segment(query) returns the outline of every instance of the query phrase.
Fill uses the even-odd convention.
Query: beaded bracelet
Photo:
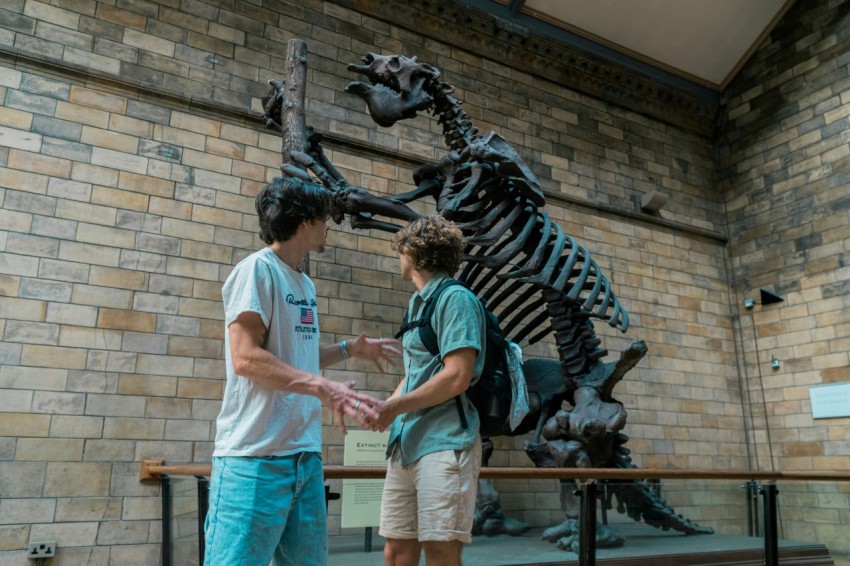
[[[350,359],[350,355],[347,349],[346,343],[345,339],[340,342],[340,350],[342,354],[344,360]]]

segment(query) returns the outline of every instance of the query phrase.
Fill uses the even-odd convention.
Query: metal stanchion
[[[755,537],[759,536],[758,498],[759,490],[759,483],[754,480],[750,480],[741,486],[746,492],[747,526],[748,536]]]
[[[329,484],[324,486],[325,490],[326,508],[327,509],[330,500],[336,500],[340,499],[340,494],[335,492],[331,492]]]
[[[595,481],[590,481],[583,484],[583,488],[578,490],[581,500],[580,528],[579,547],[579,566],[595,566],[596,550],[596,518],[597,486]]]
[[[208,510],[209,502],[209,480],[203,476],[196,476],[197,482],[198,519],[198,536],[199,558],[199,564],[203,564],[205,556],[205,521]]]
[[[601,506],[601,524],[608,526],[608,521],[607,512],[610,501],[610,496],[608,490],[608,482],[602,482],[602,499],[603,503]]]
[[[161,478],[162,531],[161,554],[161,566],[172,566],[172,511],[171,478],[163,474]]]
[[[771,483],[762,487],[761,491],[764,501],[764,548],[765,562],[766,566],[778,566],[779,562],[778,549],[777,506],[777,495],[778,491],[775,483]]]
[[[364,535],[364,552],[368,553],[372,551],[372,539],[373,527],[366,527]]]

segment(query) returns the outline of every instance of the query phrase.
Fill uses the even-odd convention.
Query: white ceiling
[[[629,58],[649,65],[715,91],[721,91],[766,37],[794,0],[488,0],[493,5],[500,4],[501,14],[506,6],[516,21],[540,21],[583,38],[603,47],[601,55],[608,49]]]

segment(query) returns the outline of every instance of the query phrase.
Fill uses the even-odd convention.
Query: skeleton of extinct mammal
[[[523,364],[531,410],[515,430],[505,426],[504,435],[533,434],[525,443],[526,452],[537,467],[634,468],[625,445],[629,437],[622,433],[627,413],[613,395],[614,386],[642,359],[648,349],[640,339],[627,345],[616,362],[603,362],[606,352],[591,321],[599,318],[625,333],[630,319],[595,260],[545,212],[545,197],[536,178],[509,143],[495,132],[480,134],[436,68],[403,55],[385,56],[370,53],[363,57],[363,64],[347,66],[370,81],[351,83],[345,90],[365,100],[372,119],[383,128],[426,111],[437,117],[449,153],[438,162],[419,166],[414,173],[415,189],[392,197],[380,197],[347,183],[322,152],[320,135],[310,132],[304,151],[292,151],[290,161],[281,166],[283,173],[322,183],[334,193],[334,220],[338,223],[348,216],[353,228],[398,231],[399,224],[422,216],[406,204],[429,196],[436,202],[436,212],[458,224],[467,240],[463,268],[457,278],[466,283],[499,319],[506,335],[514,342],[529,345],[553,335],[559,359],[529,359]],[[713,533],[675,513],[646,481],[600,481],[608,508],[616,497],[618,511],[653,526],[693,534]],[[529,527],[504,515],[492,481],[481,480],[474,534],[523,533]],[[543,537],[577,553],[579,540],[578,503],[572,481],[562,482],[561,503],[566,521],[545,531]],[[285,84],[274,80],[270,94],[263,99],[267,126],[284,132],[281,108]],[[620,546],[625,540],[606,526],[597,525],[597,546]],[[485,442],[485,463],[492,451],[492,442]]]

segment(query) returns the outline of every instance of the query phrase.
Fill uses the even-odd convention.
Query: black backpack
[[[509,345],[500,327],[498,318],[481,303],[485,318],[486,329],[484,366],[479,380],[467,389],[466,396],[476,408],[480,421],[480,436],[487,437],[502,434],[509,430],[508,423],[510,413],[512,396],[511,383],[507,360],[507,349]],[[439,285],[426,302],[418,319],[409,323],[406,312],[400,331],[395,336],[399,339],[406,331],[419,327],[420,339],[431,354],[439,355],[439,347],[436,334],[431,323],[431,318],[438,299],[444,290],[453,285],[460,285],[468,288],[463,282],[453,279],[447,279]],[[460,396],[454,397],[463,428],[468,428]]]

